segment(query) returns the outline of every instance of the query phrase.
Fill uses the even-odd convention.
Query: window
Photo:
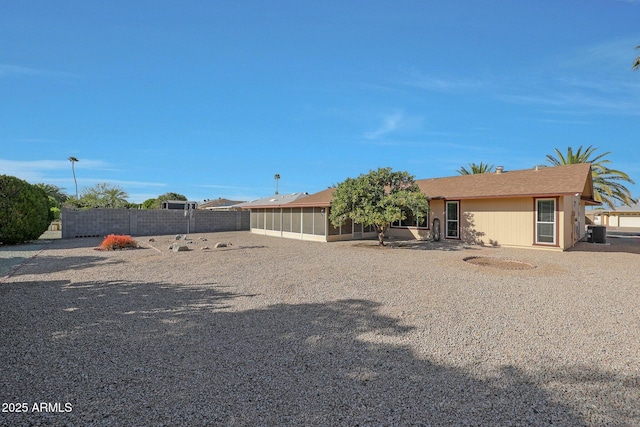
[[[446,238],[452,238],[456,239],[460,237],[459,234],[459,201],[446,201]]]
[[[411,211],[403,211],[406,217],[405,220],[396,221],[391,224],[392,227],[402,228],[413,227],[424,228],[428,228],[428,213],[426,213],[419,221],[416,217]]]
[[[555,244],[556,240],[555,203],[556,203],[555,199],[538,199],[536,203],[536,244]]]

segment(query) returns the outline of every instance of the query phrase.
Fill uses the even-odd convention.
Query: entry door
[[[552,245],[556,244],[556,199],[537,199],[536,206],[536,244],[543,244]]]
[[[459,201],[446,201],[446,238],[459,239]]]

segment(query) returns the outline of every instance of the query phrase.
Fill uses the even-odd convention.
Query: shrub
[[[0,244],[15,244],[36,239],[46,231],[54,215],[50,210],[51,206],[46,192],[40,188],[16,177],[5,175],[0,175]]]
[[[125,235],[116,235],[113,234],[106,236],[102,243],[100,244],[99,249],[104,250],[116,250],[130,248],[137,248],[138,246],[137,242],[129,236]]]

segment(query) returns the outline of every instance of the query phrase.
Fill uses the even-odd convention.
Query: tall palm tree
[[[275,194],[278,195],[278,182],[281,177],[280,174],[276,173],[274,176],[274,178],[276,182],[276,189]]]
[[[571,147],[567,148],[566,157],[561,151],[556,148],[555,150],[557,157],[549,154],[546,157],[547,161],[554,166],[582,163],[591,163],[592,177],[594,189],[594,199],[615,210],[615,200],[629,206],[637,201],[631,196],[631,192],[619,181],[624,181],[634,184],[634,181],[625,173],[619,170],[609,169],[606,165],[611,161],[603,158],[611,153],[609,152],[594,156],[594,152],[598,149],[592,146],[587,147],[584,151],[581,145],[575,153]]]
[[[75,173],[74,164],[79,161],[76,157],[71,156],[67,159],[71,162],[72,166],[72,171],[74,179],[76,192],[75,191],[76,195],[75,196],[77,200],[78,198],[78,187]]]
[[[485,164],[481,161],[480,164],[470,163],[469,165],[470,169],[465,169],[467,168],[463,166],[460,170],[456,171],[461,175],[478,174],[489,173],[493,172],[494,165]]]
[[[636,70],[640,69],[640,56],[638,56],[635,60],[632,66],[633,71],[634,70]],[[635,49],[640,49],[640,45],[635,47],[637,48]]]

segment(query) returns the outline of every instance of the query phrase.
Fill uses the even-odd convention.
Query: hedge
[[[41,189],[25,181],[15,177],[6,175],[0,175],[0,244],[14,244],[37,239],[46,231],[52,219],[53,214],[50,210],[51,205],[47,194]]]

